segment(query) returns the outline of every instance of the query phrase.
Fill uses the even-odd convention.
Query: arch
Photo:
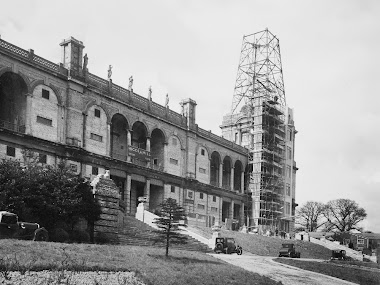
[[[27,93],[30,93],[32,91],[30,83],[30,79],[24,74],[21,72],[17,72],[19,73],[14,72],[11,67],[2,67],[4,68],[0,68],[0,77],[4,74],[8,72],[19,75],[23,80],[25,84],[27,89]]]
[[[200,149],[203,148],[206,150],[208,159],[211,159],[211,153],[209,147],[204,144],[202,144],[198,143],[196,147],[196,154],[199,155],[200,155]]]
[[[210,184],[219,187],[219,174],[221,170],[220,169],[221,158],[220,154],[216,151],[214,151],[213,153],[212,151],[210,162]]]
[[[23,77],[18,74],[13,72],[8,68],[7,71],[1,73],[0,78],[0,120],[7,122],[9,126],[9,129],[19,132],[25,132],[26,119],[27,105],[26,95],[28,92],[28,86]],[[2,69],[3,72],[6,69]]]
[[[57,98],[58,103],[59,105],[63,105],[63,103],[61,91],[59,88],[54,85],[50,83],[49,86],[54,92]]]
[[[30,89],[31,87],[31,92],[34,92],[34,89],[39,85],[45,85],[45,84],[44,80],[40,79],[36,80],[34,80],[31,84]]]
[[[167,140],[166,140],[164,132],[160,129],[158,128],[154,128],[151,134],[150,144],[151,146],[151,155],[153,164],[153,168],[157,169],[162,171],[164,166],[165,158],[164,151],[165,145]]]
[[[241,161],[240,160],[236,160],[234,164],[234,186],[233,184],[234,189],[233,190],[241,191],[241,177],[243,170],[243,166]]]
[[[246,164],[244,172],[244,189],[247,194],[248,192],[248,188],[250,180],[250,173],[252,172],[253,168],[252,164]]]
[[[223,160],[223,164],[222,183],[222,188],[229,189],[231,188],[231,175],[232,161],[230,157],[229,156],[225,156]]]
[[[146,149],[147,143],[146,144],[148,135],[147,127],[144,123],[140,121],[136,121],[132,126],[132,135],[131,142],[132,146],[138,147],[139,148]]]
[[[111,123],[110,135],[111,153],[111,157],[125,161],[127,160],[128,144],[128,137],[129,125],[127,120],[121,113],[117,113],[112,116]]]

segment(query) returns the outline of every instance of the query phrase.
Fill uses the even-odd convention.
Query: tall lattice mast
[[[284,148],[285,137],[284,122],[284,109],[286,105],[279,42],[278,38],[266,29],[266,30],[243,37],[241,53],[233,99],[231,116],[242,112],[246,114],[246,130],[241,130],[248,134],[245,143],[249,150],[249,168],[248,191],[252,194],[251,219],[251,225],[266,225],[277,226],[283,212],[284,204],[283,196],[284,186],[283,182],[285,153]]]

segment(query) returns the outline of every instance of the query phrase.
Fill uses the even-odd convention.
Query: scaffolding
[[[243,112],[247,114],[244,132],[249,134],[247,147],[249,148],[247,189],[251,200],[250,206],[251,210],[249,215],[251,220],[248,225],[265,229],[278,227],[280,221],[284,211],[285,137],[285,108],[286,104],[281,61],[279,41],[272,33],[266,30],[243,37],[242,47],[233,99],[231,116]]]

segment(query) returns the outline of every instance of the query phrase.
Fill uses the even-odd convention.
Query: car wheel
[[[34,236],[33,240],[36,241],[48,241],[48,233],[46,229],[42,228],[39,229],[38,229],[34,232]]]
[[[223,251],[223,244],[221,243],[217,243],[215,247],[216,251],[220,251],[218,252]]]

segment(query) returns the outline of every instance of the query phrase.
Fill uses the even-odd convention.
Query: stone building
[[[111,177],[120,188],[120,204],[126,216],[135,214],[139,197],[147,197],[150,212],[156,211],[163,200],[170,197],[175,199],[186,208],[190,223],[211,226],[217,221],[224,222],[228,219],[235,219],[243,224],[249,211],[245,186],[248,157],[247,149],[235,142],[230,141],[198,127],[196,120],[196,102],[191,99],[184,99],[181,103],[182,110],[181,114],[135,93],[130,85],[127,89],[113,83],[110,68],[108,79],[101,78],[89,72],[87,56],[83,57],[84,43],[71,37],[61,43],[62,51],[62,63],[56,64],[36,55],[33,50],[25,50],[0,39],[0,158],[13,159],[22,159],[22,149],[28,149],[38,153],[40,163],[56,164],[58,160],[65,159],[72,171],[91,180],[98,174],[110,170]]]

